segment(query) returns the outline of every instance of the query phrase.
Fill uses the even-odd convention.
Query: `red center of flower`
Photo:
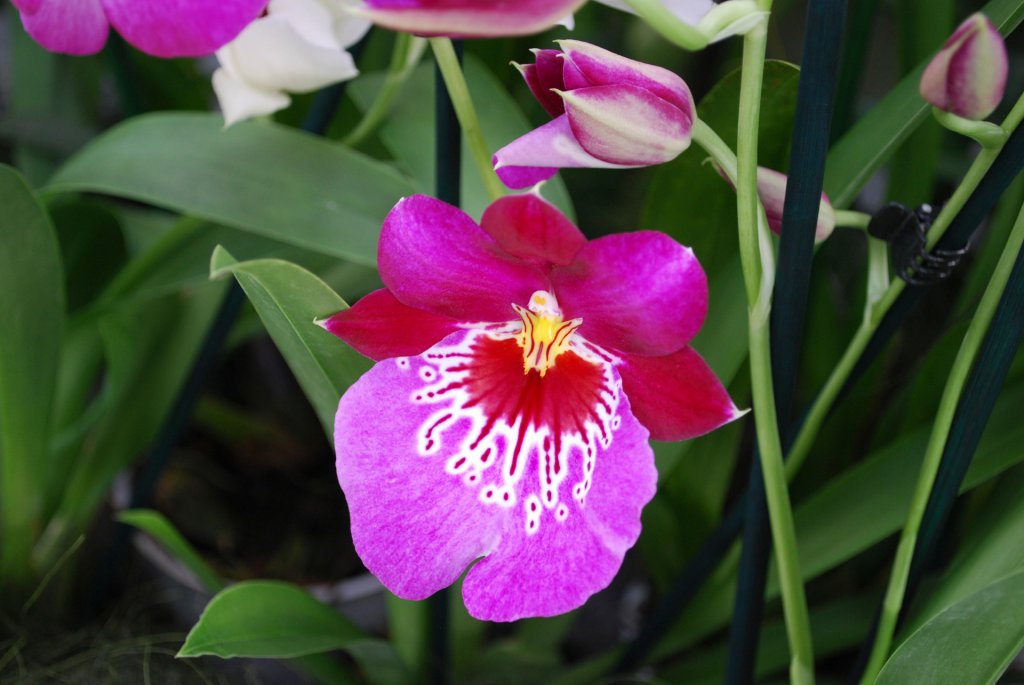
[[[418,437],[420,454],[446,456],[445,468],[450,474],[462,476],[465,485],[479,487],[482,502],[508,507],[523,502],[527,533],[537,531],[543,510],[550,510],[559,522],[568,518],[571,499],[560,497],[561,484],[569,479],[574,499],[582,506],[590,486],[598,451],[609,446],[620,421],[617,415],[620,387],[611,370],[612,358],[577,336],[560,346],[555,363],[539,368],[524,364],[524,331],[511,324],[501,329],[467,331],[464,338],[450,347],[436,347],[420,357],[426,364],[416,370],[427,385],[413,395],[412,402],[441,405],[422,425]]]

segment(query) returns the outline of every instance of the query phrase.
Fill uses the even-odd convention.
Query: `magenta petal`
[[[417,355],[459,329],[458,321],[407,306],[399,302],[387,289],[380,289],[365,296],[351,307],[335,314],[320,323],[324,328],[341,339],[358,352],[374,360],[379,360],[393,357]]]
[[[509,255],[463,211],[434,198],[418,195],[402,199],[389,213],[383,226],[378,249],[378,266],[383,283],[399,301],[408,306],[462,321],[495,322],[514,319],[511,303],[526,304],[534,291],[550,289],[549,282],[539,269]]]
[[[582,317],[583,324],[579,331],[583,337],[604,347],[635,354],[662,355],[677,351],[689,342],[702,325],[707,310],[708,294],[706,277],[692,250],[681,245],[665,234],[651,230],[606,236],[590,242],[581,250],[571,265],[554,269],[551,275],[557,297],[566,318]]]
[[[404,368],[395,360],[381,361],[349,389],[340,401],[335,427],[338,478],[349,506],[353,543],[365,566],[393,593],[405,599],[422,599],[453,583],[473,560],[492,551],[501,534],[505,510],[481,505],[476,488],[466,487],[446,470],[444,460],[421,456],[417,444],[419,430],[437,408],[431,404],[414,404],[409,397],[424,384],[419,375],[420,363],[406,359]]]
[[[365,9],[361,8],[358,12],[376,23],[391,29],[425,35],[459,37],[485,37],[529,35],[549,28],[581,6],[585,0],[505,0],[498,2],[491,0],[367,0]]]
[[[582,88],[560,93],[565,103],[566,113],[575,139],[586,152],[608,163],[629,166],[639,166],[659,164],[672,160],[689,146],[693,119],[692,112],[686,112],[646,89],[626,84]]]
[[[44,0],[10,0],[16,9],[23,13],[32,14],[36,12],[41,6]]]
[[[686,347],[674,353],[662,356],[623,355],[618,370],[623,380],[623,387],[637,418],[651,433],[651,439],[669,441],[690,439],[704,434],[742,415],[715,374],[692,348]]]
[[[528,86],[536,99],[552,117],[557,117],[564,113],[564,107],[561,98],[554,93],[552,89],[565,89],[562,77],[562,71],[563,61],[559,50],[545,49],[543,50],[534,50],[535,63],[531,65],[526,65],[520,68]]]
[[[511,621],[526,617],[557,615],[579,607],[593,594],[608,586],[618,571],[625,553],[639,537],[641,509],[655,494],[657,478],[647,432],[631,414],[628,403],[623,398],[618,409],[619,426],[610,445],[597,453],[590,490],[581,506],[575,497],[568,501],[568,514],[564,521],[544,520],[538,532],[529,536],[518,520],[506,527],[495,551],[470,569],[463,584],[463,597],[469,613],[480,620]],[[535,464],[527,479],[537,478]]]
[[[524,135],[497,151],[492,159],[497,176],[510,188],[525,188],[551,177],[561,168],[621,168],[622,165],[612,164],[597,158],[585,151],[576,140],[565,114]]]
[[[179,57],[211,54],[234,38],[265,9],[268,0],[101,0],[109,21],[128,42],[144,52],[160,57]]]
[[[587,241],[578,228],[555,207],[543,199],[531,193],[507,196],[494,202],[484,211],[480,226],[497,241],[501,248],[513,256],[541,262],[545,266],[551,264],[568,265]]]
[[[101,50],[107,40],[109,25],[99,0],[47,0],[27,3],[23,0],[20,4],[22,21],[26,31],[33,39],[49,51],[75,55],[93,54]]]
[[[676,106],[693,118],[694,106],[692,95],[686,83],[676,74],[664,68],[633,60],[591,44],[574,40],[560,40],[559,44],[565,55],[566,69],[566,86],[570,88],[610,85],[630,85],[642,88]],[[569,78],[571,73],[578,73],[580,78]],[[574,85],[568,84],[571,79]]]

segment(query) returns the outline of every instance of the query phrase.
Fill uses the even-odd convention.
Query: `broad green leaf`
[[[120,512],[116,517],[121,522],[138,528],[154,538],[160,543],[179,561],[192,572],[206,590],[212,593],[222,590],[225,584],[192,546],[180,533],[167,518],[155,510],[135,509]]]
[[[211,262],[211,277],[215,278],[230,274],[234,275],[255,307],[268,332],[285,358],[315,410],[327,434],[333,434],[334,417],[339,399],[346,389],[371,366],[370,362],[315,323],[347,307],[346,303],[320,279],[298,266],[281,260],[264,259],[238,263],[224,250],[219,248],[214,252]]]
[[[910,633],[948,607],[1001,578],[1024,569],[1024,547],[1019,543],[1024,537],[1024,501],[1020,496],[1024,483],[1024,472],[1018,467],[1000,478],[995,488],[984,494],[980,510],[969,523],[954,558],[939,581],[930,587],[930,594],[918,604],[903,633]]]
[[[365,638],[362,632],[337,612],[321,603],[297,586],[277,581],[245,581],[223,590],[210,601],[179,652],[178,657],[193,657],[211,655],[222,657],[290,658],[340,649]]]
[[[104,133],[57,171],[46,188],[47,193],[96,192],[144,202],[316,251],[369,265],[375,264],[377,239],[383,219],[398,199],[415,191],[413,187],[390,166],[317,137],[266,122],[247,122],[224,129],[220,114],[162,114],[136,117]]]
[[[420,65],[409,77],[379,133],[381,140],[391,154],[415,180],[419,192],[433,195],[435,186],[434,113],[433,103],[434,93],[433,63]],[[467,81],[489,148],[494,152],[531,129],[530,124],[506,89],[474,55],[467,55],[464,67]],[[463,209],[478,218],[490,201],[472,159],[468,145],[463,144],[461,186]],[[383,80],[383,75],[368,75],[349,84],[349,92],[358,106],[364,111],[373,100]],[[561,179],[557,177],[545,183],[543,195],[571,217],[573,213],[571,201]]]
[[[64,322],[64,285],[59,249],[54,230],[47,216],[20,175],[9,167],[0,167],[0,285],[0,463],[0,578],[28,573],[28,552],[40,530],[44,494],[51,479],[59,479],[63,474],[51,472],[47,456],[51,411],[56,385]]]
[[[359,666],[370,685],[403,685],[413,682],[412,675],[399,656],[394,646],[387,641],[376,639],[366,639],[353,641],[345,646],[345,650]]]
[[[827,161],[824,188],[834,205],[841,208],[850,206],[870,177],[889,160],[902,143],[909,137],[928,116],[929,107],[918,94],[918,82],[927,62],[923,62],[914,72],[907,76],[861,119],[833,146]],[[980,9],[1005,36],[1014,31],[1024,18],[1024,0],[993,0]]]
[[[994,683],[1024,646],[1024,575],[1024,571],[1018,571],[972,594],[941,612],[908,638],[892,655],[875,681],[876,685],[903,685],[907,683],[927,683],[931,685],[984,685]]]
[[[74,198],[70,201],[51,203],[49,208],[59,239],[64,267],[69,315],[73,315],[95,298],[122,267],[127,257],[125,243],[117,217],[100,203],[88,199]]]

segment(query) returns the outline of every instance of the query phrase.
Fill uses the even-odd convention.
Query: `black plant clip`
[[[937,213],[932,205],[924,204],[914,210],[895,202],[886,205],[872,217],[867,230],[871,236],[889,243],[891,248],[891,260],[894,271],[907,283],[913,285],[929,285],[945,279],[951,274],[967,251],[967,247],[957,250],[927,250],[927,233]]]

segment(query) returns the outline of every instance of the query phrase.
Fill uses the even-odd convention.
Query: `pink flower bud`
[[[991,114],[1003,97],[1008,71],[1008,58],[1003,38],[991,21],[982,13],[975,13],[960,25],[927,67],[921,79],[919,89],[923,98],[937,108],[967,119],[980,120]]]
[[[592,167],[615,168],[646,166],[670,161],[689,146],[692,127],[696,114],[692,96],[685,82],[675,74],[662,68],[629,59],[590,44],[573,40],[559,41],[561,50],[537,50],[535,64],[518,67],[534,95],[554,120],[514,141],[495,154],[494,161],[498,176],[511,188],[527,187],[550,177],[563,167]]]
[[[757,189],[760,200],[765,209],[769,226],[772,231],[777,234],[781,233],[786,190],[788,179],[786,175],[768,168],[759,166],[757,174]],[[815,236],[815,242],[820,243],[829,237],[835,228],[836,218],[834,210],[826,194],[822,192],[820,201]]]

